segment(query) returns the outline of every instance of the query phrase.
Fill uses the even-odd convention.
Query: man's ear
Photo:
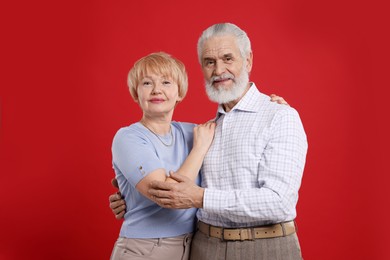
[[[253,53],[251,50],[250,52],[246,59],[246,66],[248,73],[251,72],[252,67],[253,63]]]

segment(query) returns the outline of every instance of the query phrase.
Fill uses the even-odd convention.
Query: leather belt
[[[241,228],[234,229],[228,228],[224,228],[210,225],[200,221],[198,223],[198,230],[208,236],[221,239],[222,240],[250,240],[266,238],[272,238],[286,236],[290,235],[296,232],[295,222],[293,221],[285,222],[271,225],[255,227]]]

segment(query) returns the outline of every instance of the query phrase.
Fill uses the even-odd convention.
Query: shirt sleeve
[[[274,223],[289,220],[288,218],[296,215],[295,207],[298,199],[298,191],[300,187],[305,161],[307,149],[307,139],[301,121],[297,112],[290,107],[289,109],[281,110],[276,114],[265,134],[267,135],[267,143],[258,164],[258,188],[230,190],[205,189],[203,209],[207,212],[213,213],[224,216],[233,223],[245,223],[246,226],[260,221],[266,223]]]
[[[150,173],[159,168],[164,168],[162,162],[158,157],[153,145],[147,137],[141,133],[134,130],[126,129],[122,129],[117,132],[114,138],[112,146],[113,165],[117,172],[118,171],[128,180],[131,185],[135,187],[138,183],[141,180]]]

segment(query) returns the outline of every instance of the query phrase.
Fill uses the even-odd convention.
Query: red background
[[[114,176],[111,166],[111,140],[118,128],[139,120],[141,113],[129,95],[126,84],[126,74],[136,59],[152,52],[163,50],[181,59],[187,66],[190,82],[189,94],[175,112],[174,120],[200,123],[214,116],[216,105],[208,101],[203,88],[203,81],[196,54],[196,42],[203,29],[216,22],[231,21],[246,30],[251,39],[254,53],[254,65],[251,78],[265,94],[278,93],[299,111],[308,136],[309,148],[298,208],[299,237],[305,259],[390,259],[389,244],[388,168],[385,163],[389,132],[385,89],[389,86],[385,76],[388,71],[388,12],[379,2],[337,1],[282,0],[266,1],[188,1],[156,0],[143,1],[118,0],[114,1],[15,1],[1,4],[1,101],[0,194],[1,207],[0,224],[0,259],[108,259],[122,222],[115,220],[108,206],[108,195],[114,192],[109,180]]]

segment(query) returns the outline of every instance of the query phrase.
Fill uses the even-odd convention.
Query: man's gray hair
[[[202,64],[201,58],[204,42],[209,39],[216,36],[222,36],[231,35],[235,37],[241,54],[242,58],[246,58],[251,51],[251,43],[245,31],[244,31],[237,26],[233,24],[229,23],[218,23],[220,24],[215,24],[204,30],[198,41],[197,47],[198,57],[200,64]]]

